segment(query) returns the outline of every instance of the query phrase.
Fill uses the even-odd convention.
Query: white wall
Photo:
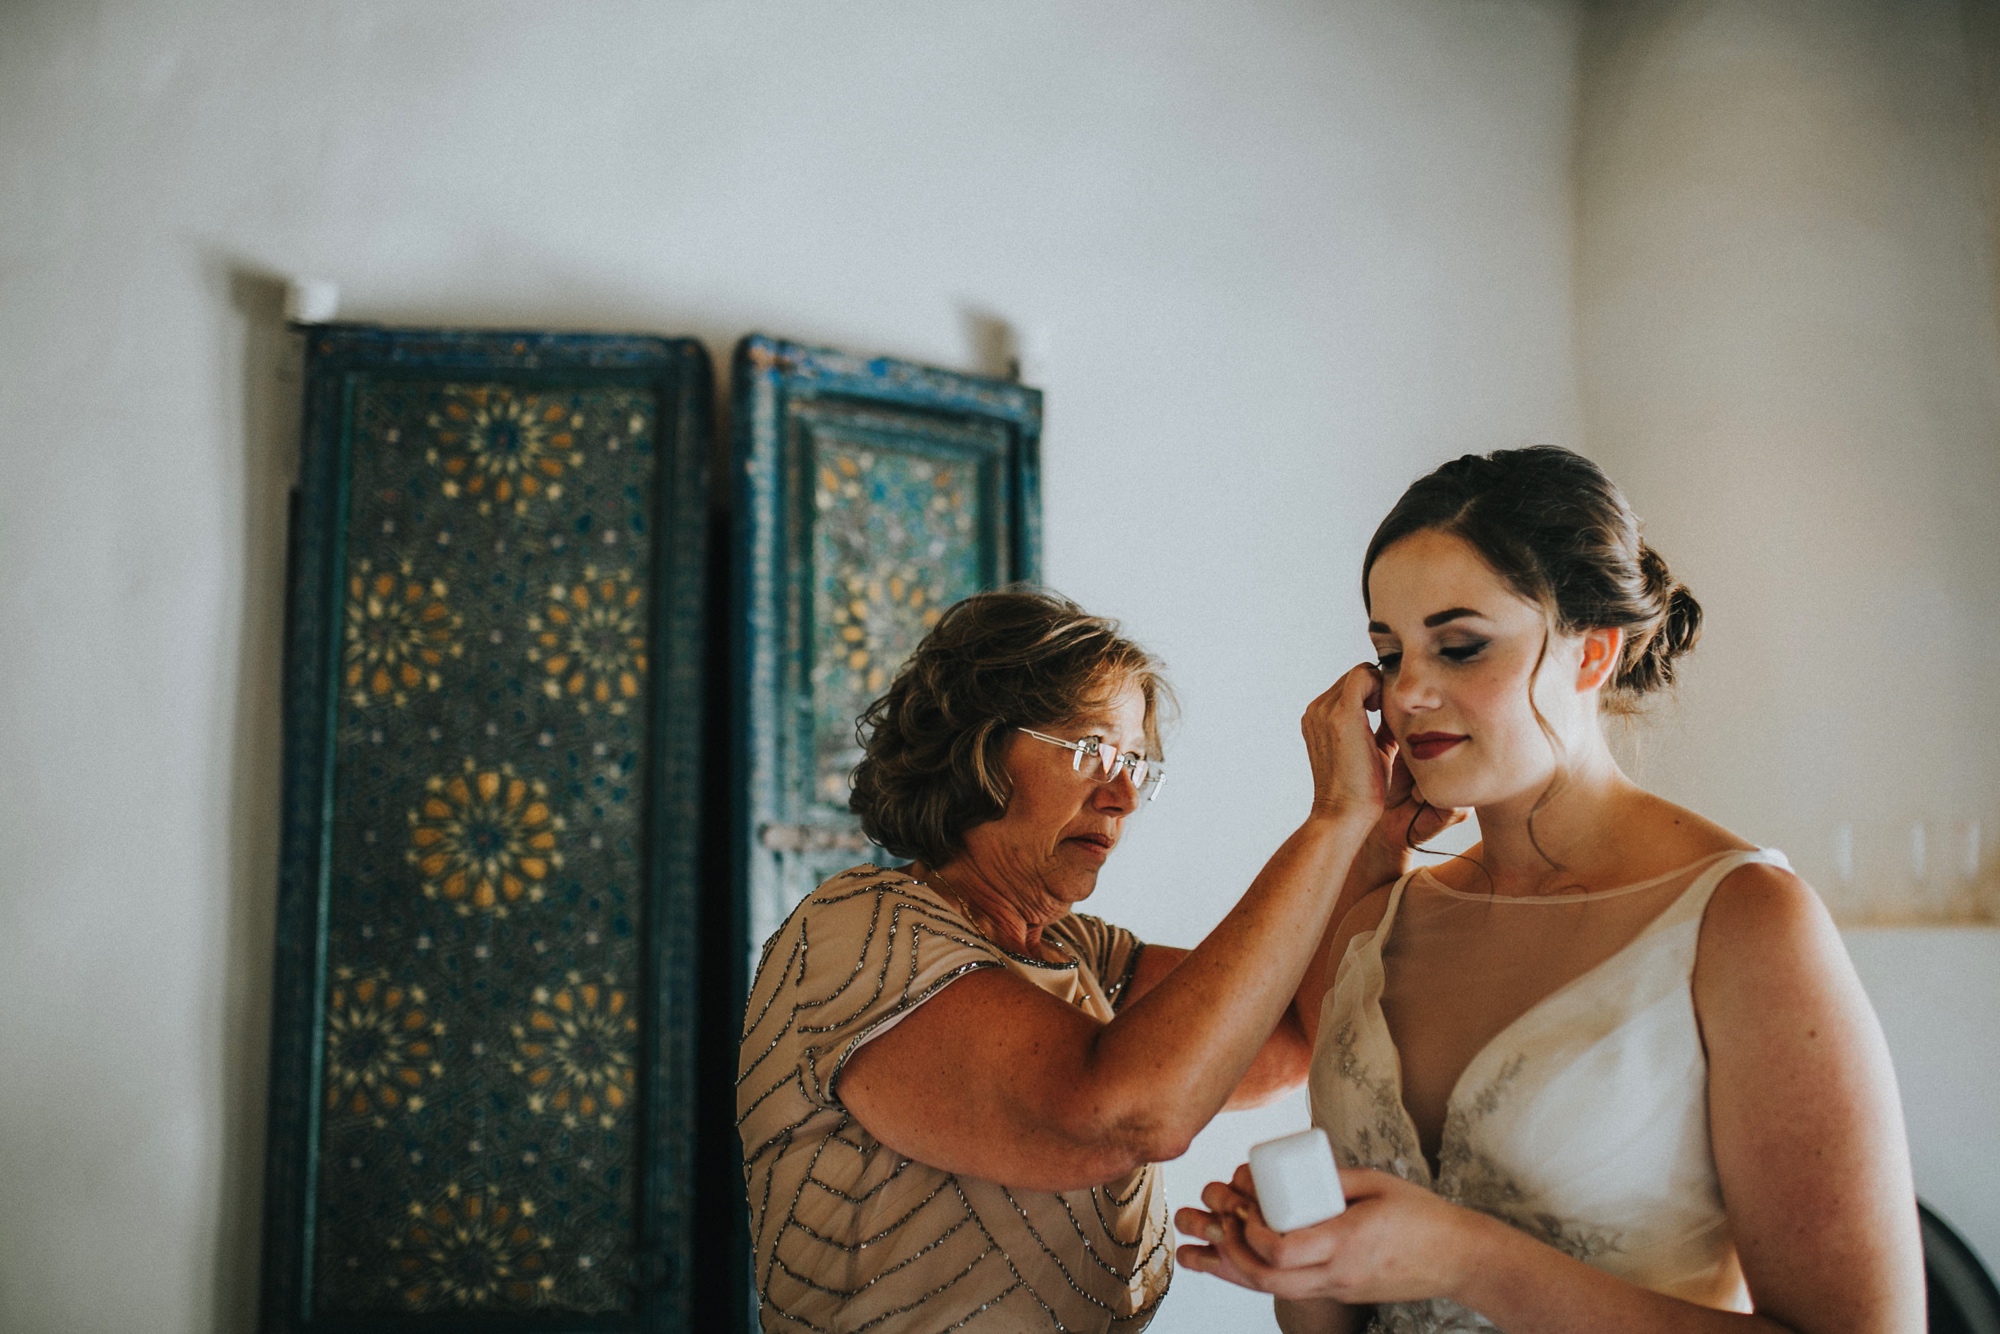
[[[2000,1106],[2000,930],[1989,928],[1865,928],[1847,931],[1846,943],[1890,1043],[1902,1095],[1919,1195],[1981,1253],[1989,1270],[2000,1271],[2000,1196],[1994,1109]]]
[[[1047,567],[1051,580],[1166,652],[1187,705],[1171,791],[1109,875],[1098,906],[1155,938],[1192,943],[1302,811],[1306,788],[1296,713],[1336,673],[1365,653],[1354,577],[1367,531],[1403,484],[1446,454],[1578,435],[1571,339],[1568,162],[1577,20],[1568,0],[1212,0],[1183,4],[478,4],[14,3],[0,9],[0,795],[0,1329],[25,1333],[245,1330],[252,1312],[275,844],[276,704],[287,417],[276,389],[270,273],[335,278],[357,319],[696,332],[717,352],[750,328],[955,364],[969,361],[968,318],[981,310],[1047,332]],[[1297,1101],[1267,1114],[1222,1119],[1169,1175],[1177,1203],[1234,1165],[1250,1139],[1305,1122]],[[1184,1274],[1156,1330],[1269,1328],[1267,1304]]]
[[[1911,894],[1910,827],[1928,827],[1930,896],[1955,874],[1953,835],[1979,820],[1987,844],[1981,876],[1991,896],[2000,787],[2000,519],[2000,338],[1995,331],[1989,157],[1995,143],[1978,74],[1994,61],[1992,4],[1972,6],[1974,43],[1956,0],[1621,0],[1592,7],[1586,29],[1576,176],[1578,353],[1589,442],[1648,520],[1648,534],[1705,605],[1706,631],[1679,701],[1641,741],[1648,783],[1761,842],[1781,847],[1837,907],[1856,917]],[[1999,1001],[1994,933],[1860,932],[1849,937],[1899,1063],[1921,1193],[1938,1201],[1989,1260],[2000,1266]],[[1855,875],[1844,884],[1833,855],[1835,826],[1852,827]]]
[[[1957,0],[1650,0],[1596,7],[1588,37],[1577,176],[1579,353],[1590,442],[1649,521],[1648,534],[1705,605],[1706,637],[1646,767],[1649,779],[1713,816],[1780,847],[1831,896],[1843,892],[1831,855],[1836,825],[1854,826],[1856,910],[1869,887],[1906,879],[1911,824],[1927,821],[1936,855],[1955,821],[1981,819],[1990,846],[2000,783],[2000,605],[1992,590],[2000,565],[2000,340],[1995,331],[1980,108]]]

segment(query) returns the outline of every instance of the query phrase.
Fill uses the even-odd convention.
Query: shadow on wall
[[[284,280],[220,260],[211,264],[241,321],[242,347],[240,394],[244,482],[241,513],[242,591],[230,787],[227,940],[220,1053],[210,1066],[220,1080],[221,1142],[219,1218],[212,1283],[216,1329],[247,1330],[255,1327],[262,1209],[262,1174],[279,839],[281,684],[288,499],[296,465],[302,341],[284,324]]]

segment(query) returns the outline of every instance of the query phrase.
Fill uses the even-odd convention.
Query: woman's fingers
[[[1180,1263],[1245,1286],[1256,1287],[1244,1261],[1255,1262],[1255,1255],[1242,1243],[1242,1223],[1229,1206],[1214,1213],[1188,1208],[1179,1209],[1175,1216],[1175,1227],[1184,1235],[1200,1238],[1208,1245],[1183,1245],[1177,1249],[1177,1258]],[[1241,1200],[1222,1183],[1212,1183],[1204,1192],[1205,1199],[1212,1194],[1230,1200]]]
[[[1191,1208],[1183,1208],[1175,1212],[1174,1220],[1176,1229],[1185,1235],[1199,1238],[1211,1242],[1220,1231],[1220,1217],[1217,1213]]]
[[[1338,1167],[1338,1172],[1344,1196],[1350,1207],[1365,1199],[1371,1199],[1403,1190],[1419,1190],[1423,1188],[1412,1186],[1393,1174],[1376,1169]]]
[[[1417,843],[1427,842],[1443,831],[1463,821],[1468,814],[1464,809],[1442,808],[1425,805],[1418,810],[1411,828],[1412,840]]]
[[[1316,804],[1340,808],[1381,808],[1386,794],[1385,756],[1375,738],[1364,707],[1371,694],[1379,690],[1379,671],[1371,664],[1359,664],[1308,706],[1301,724],[1313,770]]]
[[[1467,811],[1430,806],[1417,789],[1412,772],[1401,754],[1396,754],[1392,760],[1386,793],[1386,807],[1379,837],[1391,840],[1393,846],[1421,845],[1466,818]]]
[[[1352,1222],[1343,1223],[1344,1214],[1314,1225],[1282,1234],[1270,1231],[1260,1218],[1255,1224],[1245,1222],[1244,1233],[1246,1243],[1270,1267],[1281,1270],[1321,1266],[1333,1259],[1342,1233]]]
[[[1219,1215],[1228,1215],[1233,1213],[1245,1203],[1249,1198],[1229,1184],[1211,1181],[1202,1191],[1201,1198],[1204,1205],[1211,1211]]]
[[[1393,811],[1411,800],[1415,792],[1414,777],[1401,753],[1394,753],[1386,789],[1386,806]],[[1378,745],[1385,742],[1384,734],[1387,730],[1386,721],[1377,732]],[[1395,751],[1394,738],[1387,738],[1386,743],[1391,752]]]
[[[1201,1194],[1208,1211],[1185,1208],[1176,1213],[1176,1227],[1186,1235],[1199,1237],[1217,1247],[1236,1241],[1264,1267],[1276,1270],[1322,1263],[1331,1255],[1332,1238],[1328,1230],[1335,1221],[1281,1234],[1269,1226],[1261,1211],[1248,1163],[1237,1167],[1230,1183],[1210,1182]]]
[[[1256,1291],[1269,1292],[1271,1272],[1243,1242],[1240,1223],[1233,1219],[1213,1219],[1207,1246],[1184,1245],[1178,1248],[1176,1258],[1180,1264]]]

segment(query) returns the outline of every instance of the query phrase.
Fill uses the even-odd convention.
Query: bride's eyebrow
[[[1423,620],[1424,628],[1434,628],[1459,619],[1470,618],[1483,619],[1483,614],[1474,609],[1465,607],[1457,607],[1434,613]],[[1378,635],[1393,636],[1393,632],[1386,624],[1376,621],[1370,621],[1368,625],[1368,633]]]

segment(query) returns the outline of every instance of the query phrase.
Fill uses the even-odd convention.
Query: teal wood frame
[[[283,795],[260,1328],[270,1334],[351,1334],[358,1331],[639,1331],[674,1334],[691,1329],[700,1274],[694,1198],[697,1030],[700,1023],[702,778],[707,651],[708,468],[713,394],[709,358],[696,341],[620,335],[467,332],[325,326],[308,329],[300,479],[292,497],[283,708]],[[335,891],[335,740],[357,385],[370,379],[640,388],[652,396],[656,464],[651,559],[650,666],[641,703],[640,884],[631,887],[638,947],[635,1132],[638,1144],[629,1300],[616,1312],[496,1311],[329,1315],[314,1306],[314,1234],[328,986],[327,929]]]
[[[814,738],[814,603],[816,506],[813,449],[828,431],[883,443],[884,449],[958,460],[980,480],[976,534],[979,588],[1039,579],[1041,392],[1012,381],[968,375],[883,357],[872,359],[753,334],[739,342],[733,361],[735,531],[732,546],[732,763],[731,871],[743,930],[753,955],[795,902],[826,875],[875,855],[843,801],[819,789]],[[733,988],[741,1004],[751,960]]]

